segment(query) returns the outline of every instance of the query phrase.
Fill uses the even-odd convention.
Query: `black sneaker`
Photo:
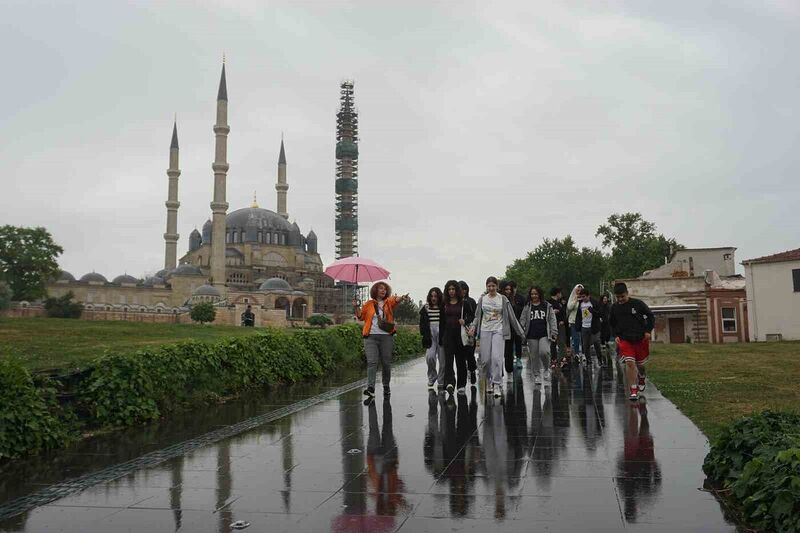
[[[383,388],[383,393],[385,397],[390,396],[391,394],[390,387],[387,385],[386,384]]]
[[[364,395],[370,397],[370,398],[374,397],[375,393],[375,391],[374,387],[367,387],[363,392]]]
[[[446,387],[447,392],[451,395],[452,395],[454,390],[454,386],[452,384],[448,384]]]
[[[475,386],[477,382],[476,373],[474,370],[472,371],[470,371],[470,373],[469,377],[471,385]]]

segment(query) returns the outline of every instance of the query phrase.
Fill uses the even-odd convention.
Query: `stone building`
[[[315,232],[303,233],[296,221],[290,222],[287,204],[287,162],[283,138],[280,145],[277,169],[277,211],[261,208],[254,197],[252,205],[228,212],[227,194],[227,174],[228,100],[225,67],[223,63],[216,104],[213,192],[210,217],[200,229],[194,228],[188,239],[188,251],[178,260],[177,220],[179,208],[179,148],[177,123],[173,127],[169,153],[164,265],[155,275],[141,280],[125,273],[110,280],[98,273],[88,273],[77,279],[66,271],[48,286],[48,294],[58,297],[72,290],[78,301],[84,304],[86,318],[187,322],[189,308],[197,302],[211,302],[218,306],[217,322],[236,324],[247,305],[251,305],[256,315],[256,325],[285,323],[291,319],[303,319],[313,312],[334,314],[344,307],[341,289],[324,273]],[[18,306],[19,314],[35,313],[30,303],[24,302]]]
[[[751,340],[756,341],[800,340],[800,248],[767,256],[743,261],[747,282],[748,312]]]
[[[744,277],[736,274],[734,258],[736,248],[730,247],[679,250],[666,264],[647,272],[637,278],[621,280],[627,284],[631,295],[645,301],[657,317],[652,341],[667,343],[705,342],[715,343],[744,342],[749,340],[747,320],[747,302]]]

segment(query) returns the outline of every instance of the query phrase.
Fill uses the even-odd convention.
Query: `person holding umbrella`
[[[392,355],[396,330],[393,312],[396,306],[401,302],[410,300],[409,296],[405,295],[400,297],[392,296],[391,287],[385,282],[381,281],[374,284],[370,291],[370,299],[359,307],[357,299],[353,300],[354,313],[358,319],[364,321],[362,332],[367,363],[367,387],[364,393],[368,400],[374,398],[378,363],[382,365],[382,380],[384,396],[390,396],[390,387]]]

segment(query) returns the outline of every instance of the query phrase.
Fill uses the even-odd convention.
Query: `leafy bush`
[[[17,457],[27,453],[63,446],[72,436],[65,421],[58,417],[59,409],[54,397],[47,388],[37,389],[29,372],[20,362],[13,358],[3,357],[0,361],[0,440],[0,460]]]
[[[322,314],[314,314],[307,318],[308,323],[313,326],[318,326],[324,328],[329,325],[333,325],[333,321],[327,316]]]
[[[77,302],[73,302],[74,294],[70,291],[60,298],[50,297],[45,300],[44,305],[48,317],[55,318],[80,318],[83,310],[83,305]]]
[[[399,328],[397,333],[395,336],[394,355],[402,357],[406,356],[417,355],[423,352],[421,336],[419,332],[413,329]]]
[[[760,414],[740,419],[725,429],[716,440],[705,460],[703,469],[712,480],[730,490],[731,498],[740,509],[746,520],[756,527],[771,531],[786,532],[800,532],[800,415],[767,411]]]
[[[216,310],[213,304],[209,302],[203,302],[193,306],[190,312],[190,317],[193,321],[202,323],[210,323],[214,321],[216,317]]]

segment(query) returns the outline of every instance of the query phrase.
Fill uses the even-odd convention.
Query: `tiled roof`
[[[749,264],[772,263],[792,261],[800,261],[800,248],[791,250],[771,255],[743,261],[742,264]]]

